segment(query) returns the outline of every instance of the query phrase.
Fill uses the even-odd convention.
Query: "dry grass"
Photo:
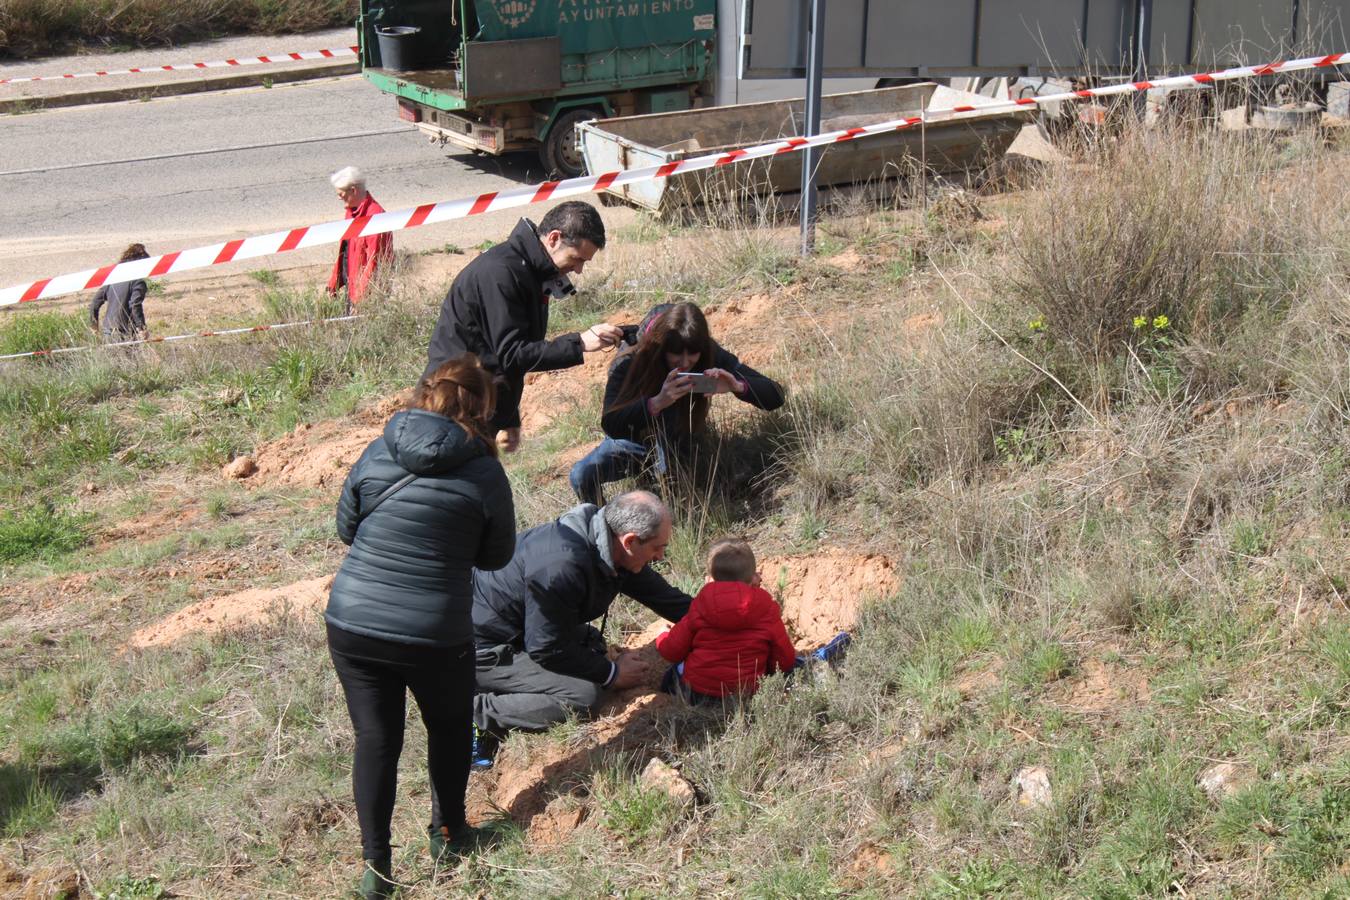
[[[0,56],[24,58],[83,48],[118,48],[148,46],[169,46],[181,42],[236,33],[290,33],[348,24],[355,21],[358,4],[353,0],[145,0],[0,0]]]
[[[419,844],[425,803],[418,735],[410,732],[395,830],[405,896],[969,897],[1345,896],[1350,833],[1350,611],[1350,451],[1350,253],[1344,192],[1333,189],[1345,155],[1313,145],[1158,132],[1136,135],[1045,176],[1044,191],[980,199],[985,219],[957,226],[883,208],[826,224],[830,254],[852,249],[862,264],[846,272],[823,261],[788,265],[780,235],[755,229],[684,231],[651,224],[616,242],[573,324],[676,294],[715,303],[767,292],[777,300],[772,371],[788,382],[790,406],[777,416],[719,420],[728,467],[702,497],[681,496],[671,577],[696,582],[701,547],[718,531],[749,533],[763,556],[819,545],[877,548],[902,562],[901,592],[867,607],[845,665],[784,690],[776,678],[731,718],[677,712],[659,720],[661,744],[615,752],[598,771],[558,782],[566,803],[589,813],[581,828],[557,846],[534,846],[517,830],[436,884]],[[282,623],[242,635],[121,659],[108,651],[147,613],[183,606],[196,585],[162,583],[171,556],[120,558],[108,585],[79,599],[105,616],[82,636],[47,635],[16,615],[1,632],[0,820],[11,836],[6,858],[82,867],[96,888],[124,890],[153,871],[176,894],[337,896],[355,880],[357,833],[348,798],[349,728],[315,628]],[[218,360],[255,412],[213,405],[219,367],[169,368],[138,384],[165,406],[185,398],[244,435],[358,395],[417,361],[428,311],[395,300],[364,336],[243,351]],[[91,434],[126,446],[127,368],[30,369],[0,392],[0,408],[35,441],[3,446],[8,497],[31,485],[30,443],[44,466]],[[584,441],[595,422],[566,415],[509,462],[527,525],[567,504],[556,455]],[[677,810],[638,784],[633,774],[653,752],[679,765],[700,793],[693,809]],[[258,535],[249,560],[281,570],[332,564],[320,537],[295,545]],[[1251,767],[1253,784],[1222,799],[1207,798],[1197,780],[1218,759]],[[1046,768],[1053,799],[1041,810],[1017,804],[1010,784],[1025,766]],[[24,613],[63,591],[24,570]],[[48,470],[54,492],[105,472],[79,467]],[[165,456],[148,464],[163,477],[202,470],[203,462]],[[774,465],[756,478],[736,468],[763,451]],[[1184,163],[1192,170],[1164,178],[1139,168]],[[145,586],[132,605],[113,606],[129,583]],[[160,728],[126,732],[133,714]],[[1209,243],[1188,229],[1211,217]],[[1147,340],[1132,326],[1135,314],[1150,319]],[[161,442],[205,440],[191,429]]]

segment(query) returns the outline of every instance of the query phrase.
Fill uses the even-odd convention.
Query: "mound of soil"
[[[405,407],[412,392],[408,390],[383,399],[344,419],[325,421],[317,424],[301,423],[288,435],[258,447],[253,457],[257,469],[245,482],[252,485],[308,487],[335,490],[340,487],[347,473],[370,442],[382,434],[384,425],[393,413]]]
[[[134,633],[128,643],[131,648],[141,649],[168,645],[190,635],[218,632],[266,623],[279,615],[300,615],[321,609],[326,602],[333,577],[329,575],[305,580],[278,588],[266,589],[252,589],[199,602],[184,608],[164,619]]]
[[[880,555],[863,555],[828,549],[821,554],[769,558],[761,561],[760,568],[765,587],[780,601],[789,633],[797,644],[815,646],[826,642],[840,631],[851,629],[856,620],[860,604],[869,599],[877,599],[892,593],[899,587],[900,578],[891,559]]]
[[[609,751],[641,749],[660,745],[659,714],[678,701],[656,691],[667,664],[655,650],[655,638],[670,626],[659,619],[642,632],[625,640],[624,649],[636,650],[647,664],[648,677],[643,685],[613,695],[581,731],[563,742],[529,741],[524,751],[514,744],[504,748],[492,770],[474,779],[470,792],[470,819],[479,820],[504,813],[525,825],[532,841],[542,845],[558,843],[586,820],[586,808],[571,794],[603,763]],[[859,602],[894,591],[900,580],[890,558],[828,550],[821,554],[766,559],[760,568],[784,606],[784,619],[800,650],[807,651],[854,626]],[[785,586],[780,592],[775,579],[784,572]]]

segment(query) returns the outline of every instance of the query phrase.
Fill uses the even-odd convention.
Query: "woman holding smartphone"
[[[580,501],[603,505],[603,484],[635,475],[652,459],[656,471],[665,475],[674,461],[687,462],[693,453],[693,438],[705,431],[712,396],[729,393],[744,402],[764,410],[775,410],[785,402],[782,386],[741,362],[713,340],[704,314],[694,303],[657,305],[646,317],[631,348],[624,348],[608,373],[601,422],[605,440],[573,467],[568,480]]]

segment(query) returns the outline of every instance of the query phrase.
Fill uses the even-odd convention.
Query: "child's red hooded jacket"
[[[784,626],[779,606],[766,590],[740,582],[709,582],[695,597],[687,614],[667,632],[656,638],[656,647],[663,657],[673,663],[684,662],[683,680],[694,690],[702,694],[717,697],[735,693],[753,693],[761,676],[775,670],[788,671],[795,665],[795,651]]]

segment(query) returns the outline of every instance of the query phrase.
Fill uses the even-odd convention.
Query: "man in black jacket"
[[[603,616],[621,591],[670,621],[677,621],[686,614],[692,599],[650,568],[649,563],[662,559],[671,534],[671,515],[659,498],[642,490],[620,495],[602,509],[586,503],[519,536],[512,561],[503,570],[475,572],[473,615],[475,641],[479,658],[474,720],[480,731],[499,735],[512,728],[539,732],[566,718],[568,711],[591,712],[608,691],[634,686],[646,675],[645,666],[630,652],[610,662],[602,634],[588,623]]]
[[[520,400],[527,372],[555,370],[580,365],[583,353],[614,346],[622,337],[622,330],[611,324],[599,324],[582,333],[568,333],[546,340],[549,297],[560,299],[574,292],[568,275],[579,274],[606,242],[604,225],[596,208],[581,201],[567,201],[550,210],[537,226],[522,217],[505,243],[494,246],[471,262],[455,279],[444,302],[428,350],[429,359],[423,378],[447,360],[466,352],[473,352],[498,381],[497,409],[491,424],[498,432],[498,443],[508,452],[518,449],[520,437]]]

